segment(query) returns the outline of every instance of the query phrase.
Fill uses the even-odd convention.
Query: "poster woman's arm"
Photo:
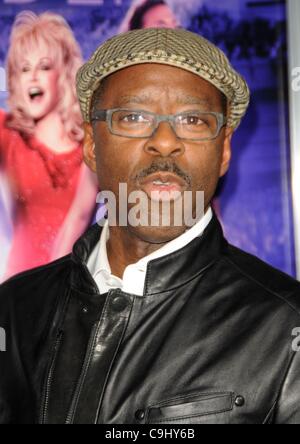
[[[4,139],[5,123],[6,115],[4,111],[0,109],[0,168],[3,162],[3,160],[4,152],[3,152],[5,148]]]
[[[69,211],[59,231],[54,244],[50,260],[52,261],[57,259],[70,253],[76,240],[81,236],[88,227],[94,211],[96,207],[96,198],[98,190],[96,175],[90,171],[88,167],[83,163],[82,165],[76,193]]]

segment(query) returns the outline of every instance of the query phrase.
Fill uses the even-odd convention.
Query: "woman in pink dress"
[[[13,27],[7,61],[8,93],[9,114],[0,111],[0,165],[7,175],[14,202],[13,239],[5,277],[44,264],[69,252],[74,242],[89,224],[95,205],[97,189],[95,178],[83,163],[82,150],[83,133],[80,112],[75,93],[75,74],[82,63],[81,52],[70,28],[62,17],[48,12],[38,16],[28,12],[23,12],[17,16]]]

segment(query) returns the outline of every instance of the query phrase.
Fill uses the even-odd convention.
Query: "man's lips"
[[[171,173],[161,172],[159,173],[154,173],[150,175],[145,177],[139,181],[142,190],[152,199],[164,200],[177,199],[187,188],[187,182],[178,176]]]

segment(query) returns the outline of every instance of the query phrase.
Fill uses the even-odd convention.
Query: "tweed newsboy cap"
[[[234,128],[238,126],[248,107],[250,96],[249,90],[246,82],[233,68],[224,53],[209,41],[198,35],[182,29],[151,28],[147,29],[130,31],[116,36],[108,40],[96,50],[89,61],[80,68],[77,74],[77,93],[84,121],[90,122],[90,110],[92,98],[102,79],[117,71],[130,66],[146,63],[159,63],[181,68],[193,73],[210,82],[226,96],[229,102],[228,125]]]

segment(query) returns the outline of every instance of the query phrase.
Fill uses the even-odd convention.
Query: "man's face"
[[[111,134],[106,122],[98,122],[93,125],[85,124],[85,159],[88,164],[97,174],[101,190],[112,191],[118,198],[120,182],[128,185],[128,193],[138,190],[145,191],[150,201],[149,192],[158,188],[157,176],[163,171],[163,175],[170,174],[167,178],[180,192],[189,191],[193,193],[192,207],[196,206],[195,191],[204,191],[206,210],[215,192],[219,177],[225,174],[228,168],[230,159],[230,141],[233,130],[223,128],[216,139],[208,141],[191,141],[179,139],[168,122],[161,122],[156,131],[151,138],[132,139]],[[224,112],[220,93],[213,85],[188,71],[178,68],[160,64],[144,64],[126,68],[115,73],[106,79],[104,91],[97,109],[106,109],[122,108],[148,111],[163,115],[175,114],[188,111]],[[160,226],[128,226],[129,231],[143,241],[151,243],[165,243],[181,235],[188,228],[184,226]],[[95,151],[92,149],[95,142]],[[156,179],[153,184],[152,178]]]

